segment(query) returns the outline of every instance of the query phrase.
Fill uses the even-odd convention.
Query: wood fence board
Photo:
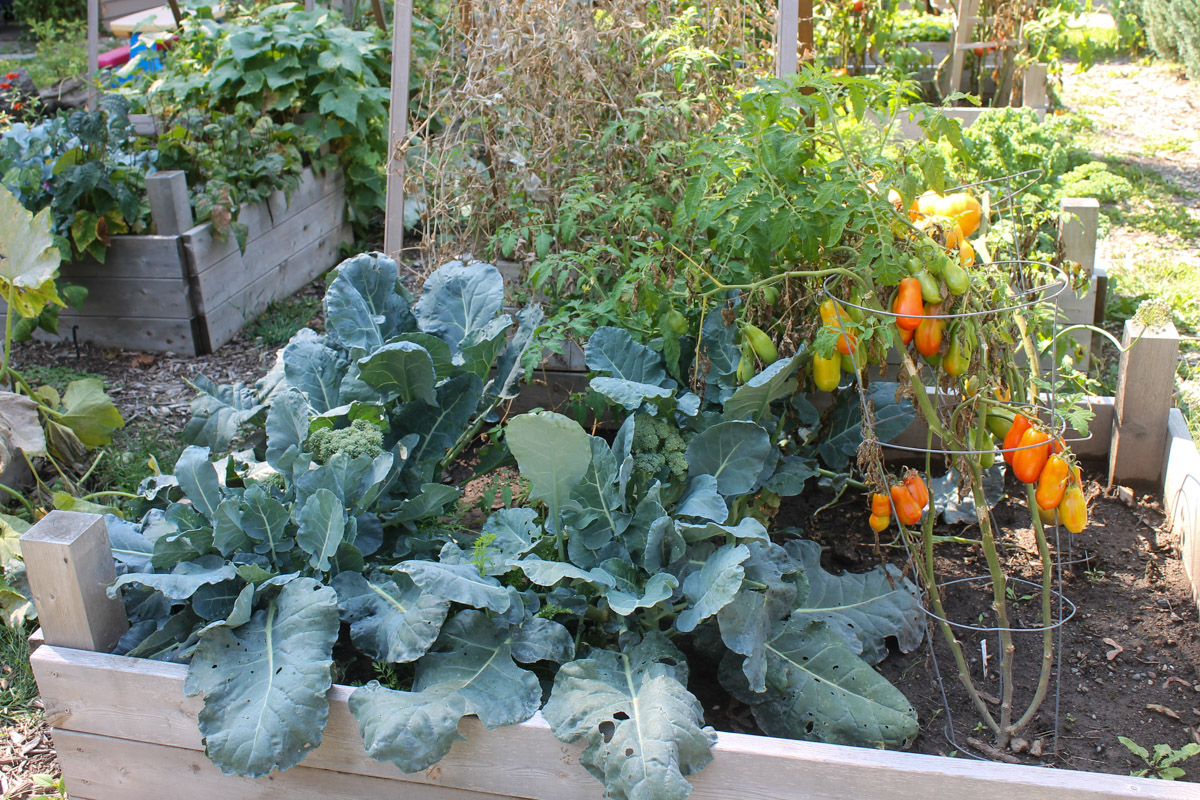
[[[217,779],[220,774],[199,751],[199,734],[195,727],[196,698],[183,698],[184,666],[42,645],[31,658],[72,793],[92,800],[158,798],[164,785],[196,786],[182,797],[232,796],[275,797],[276,786],[292,792],[320,791],[322,797],[359,797],[358,787],[370,787],[372,798],[380,796],[377,781],[385,780],[392,791],[403,789],[406,798],[435,800],[472,797],[480,793],[535,800],[600,800],[601,785],[577,764],[581,746],[559,743],[539,715],[528,722],[488,732],[471,717],[461,727],[468,740],[456,743],[444,761],[420,774],[408,775],[366,756],[346,703],[351,687],[332,688],[330,720],[322,745],[306,757],[303,766],[253,782],[243,778]],[[964,796],[1002,793],[1006,800],[1195,800],[1195,788],[1185,784],[1046,768],[983,763],[976,761],[721,733],[710,765],[692,779],[695,800],[729,800],[735,786],[738,800],[845,800],[886,796],[891,800],[960,800]]]
[[[192,278],[197,297],[196,312],[206,316],[231,299],[247,302],[243,294],[263,277],[272,275],[282,263],[320,239],[324,234],[341,226],[345,216],[345,196],[339,191],[326,196],[300,214],[294,215],[247,244],[244,255],[235,245],[232,252],[219,262],[195,273]],[[193,263],[199,266],[205,239],[185,237],[185,247],[197,257]],[[312,259],[314,277],[330,265]]]
[[[339,170],[330,170],[318,175],[309,168],[304,171],[300,185],[288,196],[282,191],[275,192],[266,200],[273,223],[277,225],[291,217],[302,212],[313,204],[332,193],[345,190],[345,175]]]
[[[338,227],[320,234],[318,238],[299,248],[268,272],[258,277],[251,285],[244,287],[239,294],[204,315],[207,346],[214,350],[232,339],[247,322],[256,317],[273,301],[290,296],[337,263],[342,245],[353,240],[350,226],[344,223]]]
[[[62,313],[59,318],[58,335],[52,338],[70,340],[74,326],[78,326],[78,340],[87,341],[102,347],[116,347],[133,351],[164,352],[168,351],[184,355],[199,355],[194,334],[195,321],[186,319],[136,318],[113,316],[80,316],[73,313]]]
[[[81,310],[69,309],[72,315],[80,317],[110,317],[118,313],[129,318],[147,317],[159,319],[191,319],[194,315],[191,303],[191,291],[188,282],[179,277],[171,278],[99,278],[75,279],[70,281],[87,288],[88,295]]]
[[[89,258],[79,262],[69,262],[62,265],[60,273],[65,279],[76,281],[92,278],[178,279],[186,275],[179,236],[113,236],[104,264]]]
[[[1200,606],[1200,452],[1192,438],[1182,413],[1177,409],[1171,409],[1168,420],[1168,441],[1165,456],[1163,495],[1167,521],[1172,531],[1180,537],[1180,555],[1191,584],[1194,601]]]

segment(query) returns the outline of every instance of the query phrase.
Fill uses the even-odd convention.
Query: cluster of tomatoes
[[[814,353],[812,369],[814,382],[819,390],[826,391],[834,391],[839,385],[843,367],[852,368],[851,353],[856,351],[858,344],[857,336],[849,329],[850,317],[840,303],[832,299],[826,299],[818,306],[824,327],[836,332],[840,330],[836,346],[837,355],[826,358]]]
[[[1087,525],[1087,504],[1083,494],[1079,468],[1069,460],[1061,442],[1036,426],[1026,416],[1017,414],[1004,437],[1002,452],[1015,477],[1026,484],[1036,484],[1035,500],[1043,523],[1052,523],[1058,520],[1072,533],[1079,533]]]
[[[929,503],[929,492],[924,480],[916,471],[908,470],[900,483],[889,486],[889,494],[873,493],[871,499],[871,513],[869,522],[872,529],[878,533],[887,529],[890,524],[893,508],[897,519],[905,527],[914,527],[919,523]]]

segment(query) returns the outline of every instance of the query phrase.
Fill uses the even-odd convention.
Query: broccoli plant
[[[635,417],[631,448],[633,456],[633,474],[639,485],[645,487],[655,480],[665,487],[681,487],[688,470],[686,458],[687,441],[680,429],[668,419],[638,412]]]
[[[302,448],[312,454],[313,460],[319,464],[326,464],[336,453],[344,453],[352,459],[362,455],[372,458],[383,453],[383,433],[381,429],[364,419],[354,419],[348,428],[319,428],[311,433]]]

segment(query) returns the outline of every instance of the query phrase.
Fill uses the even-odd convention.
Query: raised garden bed
[[[232,339],[244,324],[260,314],[270,302],[289,296],[340,261],[341,246],[352,239],[345,213],[344,177],[339,170],[319,175],[306,168],[298,188],[288,196],[278,191],[265,203],[243,206],[238,219],[250,228],[244,254],[232,237],[217,238],[210,222],[193,226],[187,202],[187,188],[181,173],[161,173],[159,185],[151,189],[151,207],[158,236],[114,236],[104,264],[90,260],[61,266],[62,280],[87,287],[88,297],[81,312],[63,311],[59,325],[60,336],[123,349],[196,355],[209,353]]]

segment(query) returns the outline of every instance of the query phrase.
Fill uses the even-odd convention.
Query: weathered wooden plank
[[[181,170],[170,170],[153,174],[146,177],[146,189],[153,222],[157,233],[164,236],[175,236],[194,227],[194,219],[190,203],[190,196],[185,173]]]
[[[81,310],[71,309],[72,316],[82,317],[106,317],[118,314],[132,319],[143,316],[161,319],[190,319],[194,314],[191,305],[189,284],[181,278],[119,278],[89,277],[69,280],[88,289],[88,296]]]
[[[1189,432],[1185,418],[1178,409],[1171,409],[1168,420],[1168,442],[1165,457],[1163,496],[1168,525],[1180,538],[1180,555],[1191,584],[1194,601],[1200,606],[1200,453]]]
[[[230,300],[246,305],[247,298],[242,295],[263,277],[274,273],[278,266],[317,241],[325,234],[338,229],[345,218],[345,196],[339,191],[326,196],[300,214],[295,215],[248,243],[244,255],[235,245],[231,254],[216,264],[193,275],[192,282],[196,293],[194,303],[198,315],[206,316]],[[193,242],[203,245],[205,240],[185,236],[185,244],[191,258]],[[313,261],[312,270],[313,277],[331,264]],[[198,253],[195,264],[201,264]]]
[[[1006,800],[1133,800],[1181,800],[1194,797],[1194,789],[1180,784],[1110,775],[999,764],[735,734],[719,733],[712,763],[692,779],[695,800],[729,800],[734,786],[739,800],[850,800],[886,796],[891,800],[960,800],[964,796],[1002,793]],[[118,739],[150,741],[183,754],[171,754],[197,775],[208,773],[194,719],[198,703],[182,696],[185,666],[44,646],[31,658],[60,750],[72,749],[62,762],[69,781],[94,768],[91,763],[141,764],[142,745]],[[405,798],[424,798],[430,786],[536,800],[600,800],[601,786],[577,764],[581,746],[558,742],[539,715],[524,724],[488,731],[470,717],[461,726],[467,740],[456,743],[444,761],[423,773],[408,775],[366,756],[346,703],[351,687],[335,686],[330,692],[331,712],[323,743],[307,757],[300,768],[273,776],[277,782],[297,773],[332,797],[355,797],[353,775],[394,779],[393,791],[403,788]],[[166,781],[154,773],[129,769],[122,800],[143,797],[141,783],[160,792]],[[175,782],[186,799],[212,796],[211,785]],[[349,788],[326,782],[332,774],[342,776]],[[261,792],[276,784],[268,779],[252,784]],[[114,794],[90,795],[85,789],[80,796],[106,800]]]
[[[87,106],[90,110],[95,108],[97,97],[98,74],[100,10],[98,0],[87,0],[88,27],[87,32],[87,59],[88,85]]]
[[[89,342],[101,347],[115,347],[135,351],[158,352],[172,352],[184,355],[199,355],[195,333],[195,320],[175,319],[80,316],[74,314],[62,313],[59,318],[58,335],[50,338],[70,340],[76,326],[79,340]]]
[[[100,651],[109,651],[129,627],[121,600],[107,597],[106,587],[116,579],[115,568],[105,522],[100,516],[55,510],[49,513],[21,536],[20,542],[31,591],[45,641],[54,645]]]
[[[410,800],[498,800],[498,795],[434,786],[421,786],[418,792],[410,792],[408,783],[347,773],[298,767],[259,779],[225,775],[200,752],[156,745],[68,732],[55,734],[55,745],[70,797],[86,800],[160,800],[166,794],[175,797],[272,800],[329,800],[334,797],[349,800],[376,800],[380,798],[400,796]]]
[[[1179,336],[1172,322],[1145,331],[1131,319],[1125,323],[1122,341],[1123,350],[1119,360],[1114,419],[1109,464],[1109,485],[1115,484],[1159,488],[1163,474],[1163,460],[1167,443],[1169,412],[1173,404],[1174,380],[1179,351]]]
[[[345,174],[340,170],[330,170],[318,175],[313,172],[310,167],[302,173],[301,183],[289,196],[283,191],[273,192],[266,201],[275,226],[295,215],[301,213],[315,203],[330,194],[345,188]]]
[[[77,282],[87,278],[135,278],[139,279],[162,278],[182,278],[186,276],[180,237],[149,235],[145,236],[113,236],[103,264],[91,258],[82,261],[65,263],[61,266],[60,273],[66,279]]]
[[[1022,105],[1029,108],[1042,109],[1047,108],[1047,73],[1045,65],[1038,63],[1031,63],[1025,68],[1022,91]]]
[[[776,60],[775,77],[779,78],[797,73],[798,61],[799,0],[778,0],[776,20]]]
[[[408,112],[413,0],[394,0],[393,29],[393,54],[390,87],[389,122],[389,142],[386,163],[387,178],[385,204],[385,253],[397,259],[403,245],[404,187],[408,130]]]
[[[210,350],[214,350],[232,339],[247,322],[256,317],[272,302],[292,295],[338,262],[342,246],[354,239],[349,224],[343,223],[340,227],[323,233],[314,241],[295,249],[294,253],[232,298],[205,315],[201,322],[206,332],[205,339]]]
[[[115,18],[156,8],[164,4],[159,0],[100,0],[100,19],[105,23]]]

